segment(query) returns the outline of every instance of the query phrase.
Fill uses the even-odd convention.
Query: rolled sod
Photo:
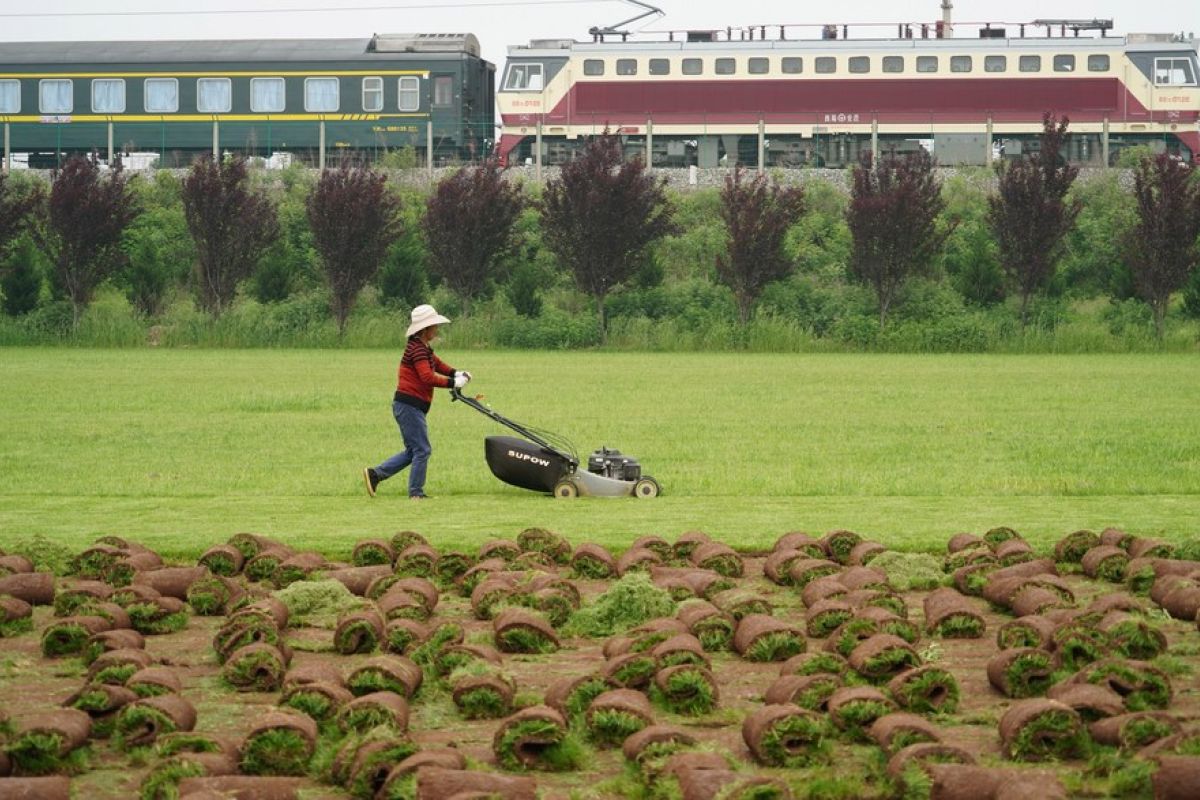
[[[376,731],[364,738],[356,745],[349,745],[335,755],[334,780],[343,784],[353,797],[367,798],[392,796],[382,791],[394,769],[418,752],[416,744],[405,737],[392,734],[384,734]]]
[[[452,551],[438,552],[434,551],[437,556],[435,575],[430,577],[435,577],[444,585],[452,585],[468,570],[475,564],[475,558],[469,554],[459,551]],[[402,555],[398,560],[397,571],[401,574],[410,574],[404,565],[403,554],[407,551],[401,551]]]
[[[1100,536],[1091,530],[1078,530],[1062,538],[1055,546],[1055,559],[1060,562],[1079,563],[1087,551],[1101,544]]]
[[[1139,711],[1155,709],[1162,710],[1169,706],[1172,696],[1172,687],[1169,677],[1161,670],[1146,662],[1122,659],[1105,659],[1086,666],[1070,678],[1070,682],[1106,685],[1123,698],[1128,711]]]
[[[113,592],[113,588],[104,582],[90,580],[76,581],[69,586],[60,586],[56,592],[53,603],[55,616],[64,617],[76,614],[79,606],[95,600],[104,601],[109,600]]]
[[[738,624],[734,634],[733,645],[738,654],[747,660],[759,662],[784,661],[806,649],[807,644],[803,631],[777,618],[759,614],[752,614],[742,619]]]
[[[182,691],[182,684],[179,676],[173,668],[161,666],[151,666],[140,669],[127,680],[125,686],[132,691],[139,697],[149,697],[161,694],[173,693],[177,694]]]
[[[312,683],[330,683],[344,687],[345,682],[341,669],[333,663],[323,661],[307,661],[300,663],[293,663],[285,674],[282,684],[282,688],[285,692],[296,686]]]
[[[647,653],[630,652],[610,659],[601,667],[600,674],[605,681],[620,688],[640,688],[648,686],[657,670],[657,661],[653,656]]]
[[[183,696],[174,693],[140,699],[122,708],[116,719],[115,736],[123,748],[131,748],[151,745],[161,736],[168,733],[192,731],[197,719],[195,707]]]
[[[910,745],[921,743],[940,743],[942,739],[941,731],[934,725],[922,717],[909,712],[894,712],[879,718],[871,726],[868,732],[870,738],[888,753],[893,754]]]
[[[1046,693],[1047,699],[1055,700],[1074,709],[1080,716],[1084,723],[1089,723],[1098,719],[1122,714],[1125,710],[1121,697],[1106,686],[1081,683],[1062,683],[1050,687]]]
[[[735,624],[733,618],[708,601],[697,599],[685,602],[680,605],[676,616],[699,641],[706,651],[713,652],[727,650],[731,647]]]
[[[673,618],[656,618],[641,624],[632,629],[624,636],[613,637],[606,641],[602,650],[608,658],[628,652],[649,653],[662,643],[676,636],[689,633],[686,627],[680,620]]]
[[[909,612],[902,597],[894,592],[875,589],[857,589],[848,592],[838,598],[857,612],[873,607],[877,607],[889,611],[897,616],[906,617]]]
[[[336,718],[339,726],[343,731],[355,731],[363,733],[382,725],[393,729],[399,733],[404,733],[408,730],[409,710],[408,702],[402,695],[389,691],[378,691],[356,698],[343,706],[339,711]]]
[[[1196,585],[1195,572],[1189,572],[1185,574],[1178,574],[1174,572],[1166,572],[1155,579],[1150,587],[1149,594],[1150,600],[1161,607],[1168,594],[1179,588],[1189,588]],[[1160,561],[1159,566],[1165,563],[1170,563]]]
[[[817,578],[804,586],[800,593],[802,601],[807,609],[823,599],[843,599],[850,590],[838,578],[835,573]]]
[[[415,800],[442,800],[450,798],[493,798],[497,800],[534,800],[538,797],[536,780],[528,777],[507,775],[469,770],[453,770],[436,767],[427,767],[417,771]]]
[[[1049,618],[1039,615],[1028,615],[1005,623],[997,630],[997,645],[1001,650],[1022,647],[1030,647],[1048,649],[1052,646],[1053,638],[1053,632],[1057,626]]]
[[[923,772],[932,764],[954,764],[975,765],[975,759],[970,753],[960,747],[940,742],[922,742],[908,745],[894,752],[889,759],[886,770],[889,777],[899,781],[909,766],[918,766]]]
[[[500,654],[493,646],[485,645],[449,644],[444,646],[438,651],[433,667],[441,675],[445,676],[462,667],[475,661],[484,661],[499,665],[503,662]]]
[[[323,578],[335,580],[342,584],[352,594],[358,597],[365,597],[374,581],[380,578],[394,575],[390,565],[378,565],[376,566],[359,566],[328,570],[323,573]]]
[[[522,530],[518,535],[516,541],[521,550],[527,552],[540,552],[549,555],[555,564],[565,564],[569,561],[571,550],[569,542],[561,535],[543,528],[533,527]]]
[[[1131,558],[1154,557],[1169,559],[1174,558],[1174,546],[1159,539],[1135,537],[1128,544],[1128,551]]]
[[[290,660],[290,652],[277,646],[260,642],[242,647],[232,653],[222,666],[222,676],[224,680],[239,691],[247,692],[252,691],[262,692],[275,691],[280,688]]]
[[[163,635],[180,631],[186,627],[189,616],[185,602],[172,596],[165,595],[149,600],[139,601],[126,606],[134,629],[145,635]]]
[[[408,657],[393,655],[385,655],[373,658],[357,667],[347,676],[346,685],[354,695],[359,696],[378,691],[392,691],[411,699],[421,687],[423,674],[419,666]]]
[[[788,569],[788,578],[791,585],[801,590],[810,582],[824,576],[832,575],[840,572],[841,568],[839,564],[824,558],[812,558],[794,561]]]
[[[965,565],[953,571],[951,578],[954,586],[965,595],[974,596],[981,596],[987,584],[988,576],[996,570],[996,565],[988,560]]]
[[[343,707],[355,697],[343,685],[326,682],[311,682],[292,685],[284,689],[280,702],[281,706],[294,709],[311,717],[318,722],[331,721]]]
[[[1013,613],[1018,616],[1046,614],[1056,609],[1070,607],[1070,602],[1064,599],[1059,593],[1048,587],[1034,583],[1025,583],[1014,595],[1010,606]]]
[[[61,776],[49,777],[0,777],[0,798],[7,800],[71,800],[71,782],[69,778]]]
[[[1131,555],[1118,547],[1099,545],[1088,550],[1080,560],[1085,574],[1089,577],[1112,582],[1123,582],[1125,573]]]
[[[303,784],[299,779],[280,777],[258,777],[242,775],[194,777],[185,778],[179,782],[179,800],[188,800],[192,798],[207,800],[232,797],[238,800],[297,800]]]
[[[783,662],[780,669],[780,675],[809,675],[825,673],[827,674],[842,675],[849,671],[849,665],[845,658],[834,652],[810,652],[796,655]]]
[[[1138,750],[1159,740],[1174,735],[1182,730],[1181,722],[1167,712],[1147,711],[1118,714],[1093,721],[1089,726],[1089,732],[1093,740],[1098,744],[1116,747],[1129,751]]]
[[[1103,657],[1110,650],[1107,634],[1081,621],[1069,620],[1056,627],[1052,636],[1052,646],[1059,662],[1065,669],[1076,670]]]
[[[735,621],[739,621],[747,616],[754,614],[769,615],[773,612],[773,605],[769,599],[754,592],[734,588],[713,594],[710,601],[720,609],[733,617]]]
[[[625,758],[645,769],[651,760],[662,760],[674,753],[697,745],[697,740],[693,735],[685,730],[676,726],[655,724],[647,727],[627,737],[622,745],[622,752]]]
[[[160,595],[177,599],[182,601],[186,599],[188,587],[193,583],[204,577],[208,577],[211,573],[207,567],[201,565],[192,567],[167,567],[139,572],[135,576],[133,581],[134,585],[150,587],[157,591]]]
[[[530,607],[542,613],[555,628],[565,625],[573,612],[579,608],[580,604],[577,596],[560,587],[549,587],[539,589],[527,596]]]
[[[33,606],[44,605],[53,605],[55,597],[55,577],[52,573],[38,572],[30,573],[16,573],[0,577],[0,595],[7,595],[23,601]]]
[[[768,555],[763,567],[765,576],[774,583],[781,586],[791,586],[790,568],[797,561],[810,558],[810,555],[795,548],[777,549]]]
[[[230,577],[240,574],[245,564],[246,558],[242,551],[230,544],[222,544],[211,547],[202,554],[198,560],[198,565],[206,567],[215,575]]]
[[[161,761],[145,776],[140,787],[141,800],[173,800],[178,797],[178,783],[185,778],[228,775],[237,774],[237,761],[232,756],[222,753],[184,753]]]
[[[111,629],[113,625],[106,619],[99,616],[73,616],[51,622],[43,631],[41,639],[41,650],[43,655],[49,658],[80,654],[91,636]]]
[[[719,689],[717,679],[707,667],[695,664],[681,664],[660,669],[656,674],[654,685],[655,696],[669,711],[687,716],[694,716],[706,714],[716,707],[719,701]]]
[[[379,613],[373,610],[355,612],[342,616],[337,622],[333,641],[335,651],[343,655],[350,655],[358,653],[371,653],[378,649],[384,637],[384,622]]]
[[[848,658],[849,665],[863,677],[873,681],[884,681],[906,670],[920,665],[920,657],[912,646],[902,639],[892,635],[883,633],[874,635],[857,645]]]
[[[1043,694],[1053,682],[1053,674],[1058,665],[1057,660],[1054,655],[1044,650],[1033,648],[1012,648],[998,653],[989,660],[987,667],[988,680],[995,689],[1010,698],[1026,698]]]
[[[721,542],[709,541],[696,547],[690,557],[690,562],[695,566],[702,569],[710,569],[726,577],[741,578],[744,572],[744,564],[742,558],[729,546]]]
[[[649,700],[640,692],[628,689],[615,689],[598,695],[589,705],[584,717],[589,736],[597,745],[604,747],[620,746],[625,738],[654,723],[653,713]]]
[[[470,600],[472,613],[477,620],[491,620],[502,606],[520,604],[524,599],[523,595],[518,591],[514,581],[507,577],[501,576],[491,576],[483,580],[472,590]]]
[[[622,576],[634,572],[650,572],[651,568],[664,563],[664,559],[650,549],[642,547],[632,547],[617,558],[616,564],[617,574]]]
[[[115,587],[109,599],[125,608],[141,602],[151,602],[163,596],[150,586],[131,585]]]
[[[391,567],[397,556],[397,552],[390,541],[379,539],[366,539],[358,542],[354,545],[351,556],[351,561],[354,566],[359,567],[381,565]]]
[[[397,619],[411,619],[421,621],[427,620],[430,615],[421,599],[413,593],[401,590],[390,589],[385,594],[377,599],[377,609],[385,622]]]
[[[33,607],[23,600],[9,596],[0,596],[0,638],[7,638],[29,632],[33,627],[32,617]]]
[[[97,718],[106,716],[139,699],[138,695],[126,687],[108,684],[88,683],[63,701],[62,706],[83,711],[93,718],[93,726]]]
[[[984,618],[974,606],[971,600],[952,588],[945,587],[935,590],[924,597],[924,610],[927,630],[932,634],[947,638],[980,638],[984,635],[985,625]]]
[[[699,639],[690,633],[678,633],[652,647],[651,654],[656,660],[660,669],[685,664],[692,664],[706,667],[710,666],[710,661]]]
[[[960,694],[958,683],[951,672],[935,665],[926,665],[902,673],[892,678],[888,685],[888,693],[901,708],[917,713],[952,713],[957,710]]]
[[[237,650],[248,645],[259,643],[280,646],[284,640],[281,631],[270,618],[236,615],[227,620],[214,637],[213,646],[219,660],[223,663]]]
[[[560,646],[560,642],[553,628],[547,620],[538,613],[519,608],[508,608],[499,613],[493,621],[493,632],[497,648],[502,652],[515,653],[547,653],[557,651]]]
[[[210,575],[194,582],[187,590],[187,601],[195,613],[202,616],[216,616],[226,613],[235,606],[238,601],[245,597],[245,591],[234,581],[221,575]]]
[[[491,559],[500,559],[506,562],[510,562],[520,556],[522,550],[515,540],[505,539],[492,539],[482,544],[479,549],[478,554],[480,561]]]
[[[829,714],[835,725],[852,739],[866,742],[868,729],[877,719],[896,710],[895,703],[877,689],[870,687],[841,687],[831,695],[828,701]]]
[[[846,657],[863,641],[880,632],[879,624],[875,620],[864,617],[853,617],[840,625],[828,637],[825,644],[825,649]]]
[[[428,546],[430,543],[425,536],[416,531],[410,530],[403,530],[395,533],[390,537],[390,541],[396,552],[401,552],[408,547],[419,544]]]
[[[822,543],[816,538],[803,531],[791,531],[781,535],[773,545],[773,550],[795,549],[808,554],[812,557],[825,558],[827,553]]]
[[[1157,657],[1167,651],[1167,640],[1163,633],[1149,623],[1142,617],[1120,611],[1110,611],[1103,616],[1096,627],[1106,636],[1109,647],[1118,654],[1127,658],[1146,661]]]
[[[241,755],[240,766],[243,772],[249,775],[298,776],[305,774],[315,749],[318,733],[316,722],[307,716],[296,712],[272,711],[262,715],[246,736],[240,748]]]
[[[463,554],[447,554],[446,564],[442,564],[442,558],[435,549],[427,545],[414,544],[401,551],[397,556],[394,567],[396,574],[404,576],[419,576],[429,578],[444,577],[454,578],[468,568],[471,562],[469,558]],[[446,568],[443,576],[443,567]]]
[[[243,571],[247,578],[252,581],[269,581],[283,562],[294,553],[291,549],[272,548],[260,552],[248,558],[244,566]]]
[[[274,538],[252,533],[238,533],[231,537],[227,543],[239,550],[245,559],[249,560],[265,550],[274,548],[286,550],[291,548]]]
[[[512,714],[512,705],[516,687],[511,677],[493,667],[480,674],[473,674],[468,671],[452,674],[449,680],[452,700],[465,719],[498,719]]]
[[[931,763],[925,768],[932,781],[930,797],[939,800],[1016,800],[1036,797],[1040,800],[1063,800],[1067,796],[1056,775],[1047,771],[1020,770],[951,763]]]
[[[961,532],[953,535],[947,542],[947,553],[955,553],[971,547],[983,546],[987,546],[982,537],[976,535],[968,532]]]
[[[388,620],[384,632],[384,649],[393,654],[401,655],[409,653],[429,638],[431,632],[428,625],[420,621],[407,619]]]
[[[395,592],[408,592],[418,599],[428,614],[432,614],[439,604],[440,594],[436,586],[427,578],[416,576],[400,577],[388,587],[388,593]]]
[[[990,571],[1000,568],[999,562],[991,549],[984,544],[965,548],[946,555],[943,561],[943,570],[947,572],[968,574],[975,570]]]
[[[1189,584],[1180,583],[1164,595],[1161,601],[1161,605],[1173,618],[1186,621],[1194,621],[1200,611],[1200,584],[1194,581]]]
[[[1196,787],[1200,785],[1200,756],[1161,755],[1156,758],[1157,766],[1151,780],[1155,800],[1187,800],[1196,796]]]
[[[1052,758],[1061,759],[1071,758],[1080,754],[1087,742],[1087,733],[1078,714],[1068,706],[1053,700],[1039,699],[1018,700],[1002,715],[999,726],[1003,752],[1007,758],[1017,761],[1040,761]]]
[[[862,537],[857,533],[846,530],[835,530],[829,532],[822,537],[820,542],[832,560],[844,565],[849,563],[849,555],[855,547],[862,541]]]
[[[811,675],[782,675],[771,684],[764,695],[764,703],[769,704],[793,704],[810,711],[826,711],[829,697],[843,685],[841,677],[837,675],[818,673]]]
[[[861,541],[850,551],[847,564],[861,566],[869,564],[876,557],[887,551],[886,547],[880,543],[871,541]]]
[[[567,722],[560,712],[547,706],[534,706],[517,712],[504,720],[498,727],[493,738],[493,752],[497,762],[502,768],[511,770],[530,769],[556,771],[574,768],[575,764],[565,743],[567,739]]]
[[[914,644],[921,639],[921,631],[917,624],[885,608],[873,605],[861,608],[856,611],[855,619],[868,619],[877,623],[880,632],[889,633],[900,637],[910,644]]]
[[[64,765],[64,760],[70,753],[86,744],[92,730],[92,719],[88,713],[72,708],[63,708],[13,720],[13,730],[4,747],[14,772],[28,775],[43,775],[61,770]]]
[[[823,716],[791,704],[774,704],[764,706],[751,712],[744,720],[742,728],[742,738],[757,762],[766,766],[789,767],[803,767],[825,761],[827,756],[826,740],[830,732]]]
[[[77,610],[76,616],[99,616],[108,621],[112,629],[131,629],[132,623],[130,616],[123,607],[115,603],[96,600],[92,600],[79,606]]]
[[[599,544],[589,543],[577,545],[571,558],[571,565],[573,572],[581,578],[596,579],[603,579],[613,577],[617,574],[617,565],[616,560],[608,550]]]
[[[98,656],[89,666],[86,678],[91,682],[124,685],[129,678],[138,671],[153,664],[153,657],[143,649],[126,648],[107,651]]]
[[[1029,543],[1021,539],[1011,539],[997,545],[993,551],[999,563],[1003,566],[1010,566],[1017,563],[1023,563],[1032,560],[1036,557]]]
[[[682,800],[789,800],[793,796],[787,785],[782,779],[765,776],[752,776],[730,770],[708,770],[686,769],[680,771],[676,776],[682,795]]]
[[[815,603],[808,608],[806,615],[806,626],[807,634],[814,638],[824,638],[834,631],[837,627],[854,617],[854,610],[852,606],[840,599],[826,598]]]
[[[572,719],[584,713],[594,698],[615,686],[599,674],[592,674],[561,678],[557,680],[548,687],[545,694],[545,704],[555,709],[568,719]]]
[[[315,552],[300,552],[287,557],[280,562],[269,578],[276,589],[283,589],[295,582],[307,579],[315,573],[328,567],[328,563],[324,556]]]

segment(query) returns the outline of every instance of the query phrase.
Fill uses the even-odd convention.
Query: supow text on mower
[[[550,461],[546,459],[540,458],[527,453],[519,452],[509,449],[506,454],[510,457],[518,460],[527,461],[539,466],[550,467]]]

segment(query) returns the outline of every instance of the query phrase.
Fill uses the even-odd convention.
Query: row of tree
[[[419,230],[432,274],[457,296],[464,313],[485,294],[498,271],[522,260],[519,221],[530,207],[539,215],[544,245],[571,275],[577,288],[594,299],[602,333],[606,328],[607,297],[642,270],[655,242],[680,230],[663,178],[656,178],[640,160],[625,161],[617,136],[599,135],[533,199],[494,163],[459,171],[436,185],[417,218],[402,222],[401,202],[380,172],[351,164],[323,171],[304,201],[304,215],[339,330],[343,329],[363,288],[376,277],[391,247]],[[132,180],[117,164],[107,173],[87,158],[73,158],[57,173],[47,192],[36,184],[22,192],[0,180],[0,261],[12,243],[24,237],[46,257],[56,293],[70,301],[76,323],[100,284],[123,270],[135,269],[125,235],[142,213]],[[881,328],[909,280],[930,270],[958,223],[943,214],[946,204],[931,156],[921,151],[904,157],[874,160],[868,152],[854,169],[845,219],[851,240],[846,272],[875,293]],[[1031,300],[1050,286],[1082,204],[1069,193],[1078,172],[1060,156],[1069,123],[1046,116],[1038,152],[1000,167],[997,190],[989,197],[985,220],[1010,290],[1019,297],[1022,326],[1026,323]],[[279,212],[265,191],[252,185],[243,160],[199,158],[181,184],[180,200],[191,245],[184,257],[192,263],[192,285],[200,307],[219,317],[282,235]],[[1181,289],[1200,263],[1200,184],[1186,163],[1162,154],[1142,159],[1135,172],[1136,223],[1118,247],[1132,273],[1136,294],[1150,306],[1160,338],[1171,295]],[[784,243],[807,210],[805,191],[737,170],[728,177],[720,193],[719,213],[725,230],[725,248],[716,261],[716,277],[732,291],[741,323],[747,323],[767,287],[797,269]],[[509,286],[514,298],[534,296],[537,275],[517,269]],[[11,268],[2,278],[5,297],[30,290],[28,277]],[[162,290],[149,275],[141,283],[149,293]]]

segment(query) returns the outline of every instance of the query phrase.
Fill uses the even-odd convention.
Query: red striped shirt
[[[449,388],[452,384],[452,377],[455,370],[437,357],[430,346],[420,338],[419,334],[409,338],[404,354],[399,364],[397,389],[394,399],[427,411],[432,401],[434,388]]]

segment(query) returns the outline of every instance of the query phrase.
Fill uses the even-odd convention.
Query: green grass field
[[[635,454],[666,489],[658,500],[556,500],[508,487],[490,476],[481,443],[497,426],[440,394],[429,417],[433,444],[428,504],[407,501],[403,476],[385,484],[374,501],[365,496],[359,471],[402,447],[389,407],[398,354],[390,351],[248,351],[0,349],[0,548],[38,533],[77,549],[105,532],[130,536],[171,556],[188,557],[238,531],[256,531],[345,558],[355,540],[412,527],[442,546],[468,547],[536,525],[622,549],[637,534],[673,535],[698,527],[743,549],[766,547],[785,530],[850,528],[897,549],[940,549],[951,533],[1010,524],[1041,547],[1080,527],[1120,526],[1140,534],[1182,539],[1200,535],[1200,361],[1195,355],[1017,356],[795,355],[445,352],[446,361],[475,373],[472,389],[505,414],[569,436],[583,453],[604,444]]]

